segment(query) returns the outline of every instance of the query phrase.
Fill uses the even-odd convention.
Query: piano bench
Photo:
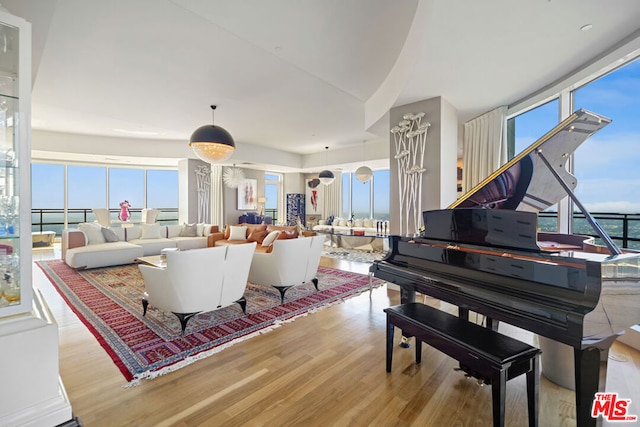
[[[421,342],[425,343],[455,359],[460,363],[460,369],[470,376],[477,378],[480,384],[492,384],[493,426],[504,426],[506,381],[526,373],[529,426],[537,426],[538,416],[538,360],[541,350],[517,340],[445,312],[420,303],[408,303],[383,309],[387,315],[386,358],[386,371],[391,372],[393,348],[394,327],[401,328],[405,337],[415,336],[416,363],[421,363]]]

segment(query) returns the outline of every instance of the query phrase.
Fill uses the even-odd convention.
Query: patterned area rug
[[[94,335],[119,368],[130,385],[136,385],[141,379],[152,378],[176,370],[202,358],[210,356],[237,342],[268,331],[286,322],[354,296],[369,289],[369,278],[364,275],[321,267],[318,272],[319,288],[317,292],[311,282],[287,290],[284,304],[280,304],[280,294],[275,288],[248,284],[245,294],[247,302],[247,315],[243,315],[241,308],[237,304],[218,310],[197,315],[188,324],[185,336],[181,338],[179,321],[172,313],[165,313],[150,306],[146,316],[142,316],[141,298],[144,292],[144,282],[136,264],[130,265],[75,271],[60,260],[36,262],[71,308]],[[383,281],[373,278],[372,287],[383,285]]]

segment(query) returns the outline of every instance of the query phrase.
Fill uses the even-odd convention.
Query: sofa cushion
[[[142,230],[140,226],[135,226],[131,227],[126,227],[125,229],[126,241],[137,240],[135,239],[140,239],[142,234]]]
[[[257,230],[253,232],[246,239],[250,242],[256,242],[260,245],[264,240],[268,233],[266,230],[258,231]]]
[[[197,225],[195,224],[190,224],[184,223],[181,230],[180,235],[182,237],[197,237]]]
[[[161,234],[161,227],[158,225],[148,225],[144,224],[146,225],[142,225],[141,239],[158,239],[163,237]]]
[[[167,230],[167,237],[169,238],[179,237],[183,226],[174,224],[175,225],[168,225],[166,226]]]
[[[247,238],[247,227],[245,226],[230,226],[230,231],[229,235],[228,240],[234,241],[241,240],[246,240]]]
[[[262,243],[262,247],[267,247],[273,244],[273,242],[277,239],[281,232],[277,230],[276,230],[269,232],[269,233],[264,239]]]
[[[120,240],[116,232],[111,229],[106,227],[102,227],[101,230],[102,233],[106,242],[110,243],[117,242]]]
[[[102,226],[97,223],[81,223],[78,225],[78,229],[84,232],[87,237],[88,242],[86,243],[89,245],[105,243],[105,238],[101,230]]]
[[[182,237],[178,236],[170,239],[176,243],[177,249],[182,250],[186,250],[202,248],[207,248],[207,237]]]
[[[144,255],[143,248],[137,245],[122,241],[117,242],[97,244],[78,247],[67,250],[65,261],[71,268],[92,268],[109,266],[123,264],[132,264],[136,258]]]
[[[156,239],[139,239],[129,240],[128,242],[142,247],[144,256],[156,255],[160,254],[160,251],[165,248],[176,248],[177,244],[174,240],[166,238],[160,238]]]
[[[197,237],[208,236],[209,233],[210,235],[212,224],[198,223],[197,226],[197,231],[196,233]]]

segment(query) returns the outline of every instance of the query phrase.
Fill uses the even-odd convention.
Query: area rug
[[[202,313],[192,318],[183,338],[179,322],[173,314],[165,313],[150,306],[146,316],[142,316],[141,298],[144,292],[144,282],[136,264],[78,271],[69,268],[62,260],[36,262],[70,307],[88,328],[111,357],[125,377],[129,386],[138,384],[140,380],[153,378],[173,371],[216,353],[238,342],[268,331],[285,323],[359,294],[369,289],[369,278],[364,275],[322,267],[318,271],[319,291],[310,283],[291,288],[286,292],[284,304],[280,303],[280,294],[275,288],[248,284],[245,294],[248,315],[244,315],[237,304],[212,312]],[[383,285],[383,281],[373,278],[372,287]]]

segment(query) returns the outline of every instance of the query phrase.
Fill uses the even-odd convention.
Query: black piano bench
[[[482,384],[492,384],[493,422],[494,426],[504,426],[506,381],[526,373],[529,426],[538,426],[538,359],[541,351],[535,347],[445,312],[420,303],[408,303],[384,309],[387,314],[386,359],[386,371],[391,372],[393,348],[394,327],[401,328],[405,337],[415,336],[416,363],[421,363],[421,342],[425,343],[455,359],[460,363],[460,369],[476,379]]]

